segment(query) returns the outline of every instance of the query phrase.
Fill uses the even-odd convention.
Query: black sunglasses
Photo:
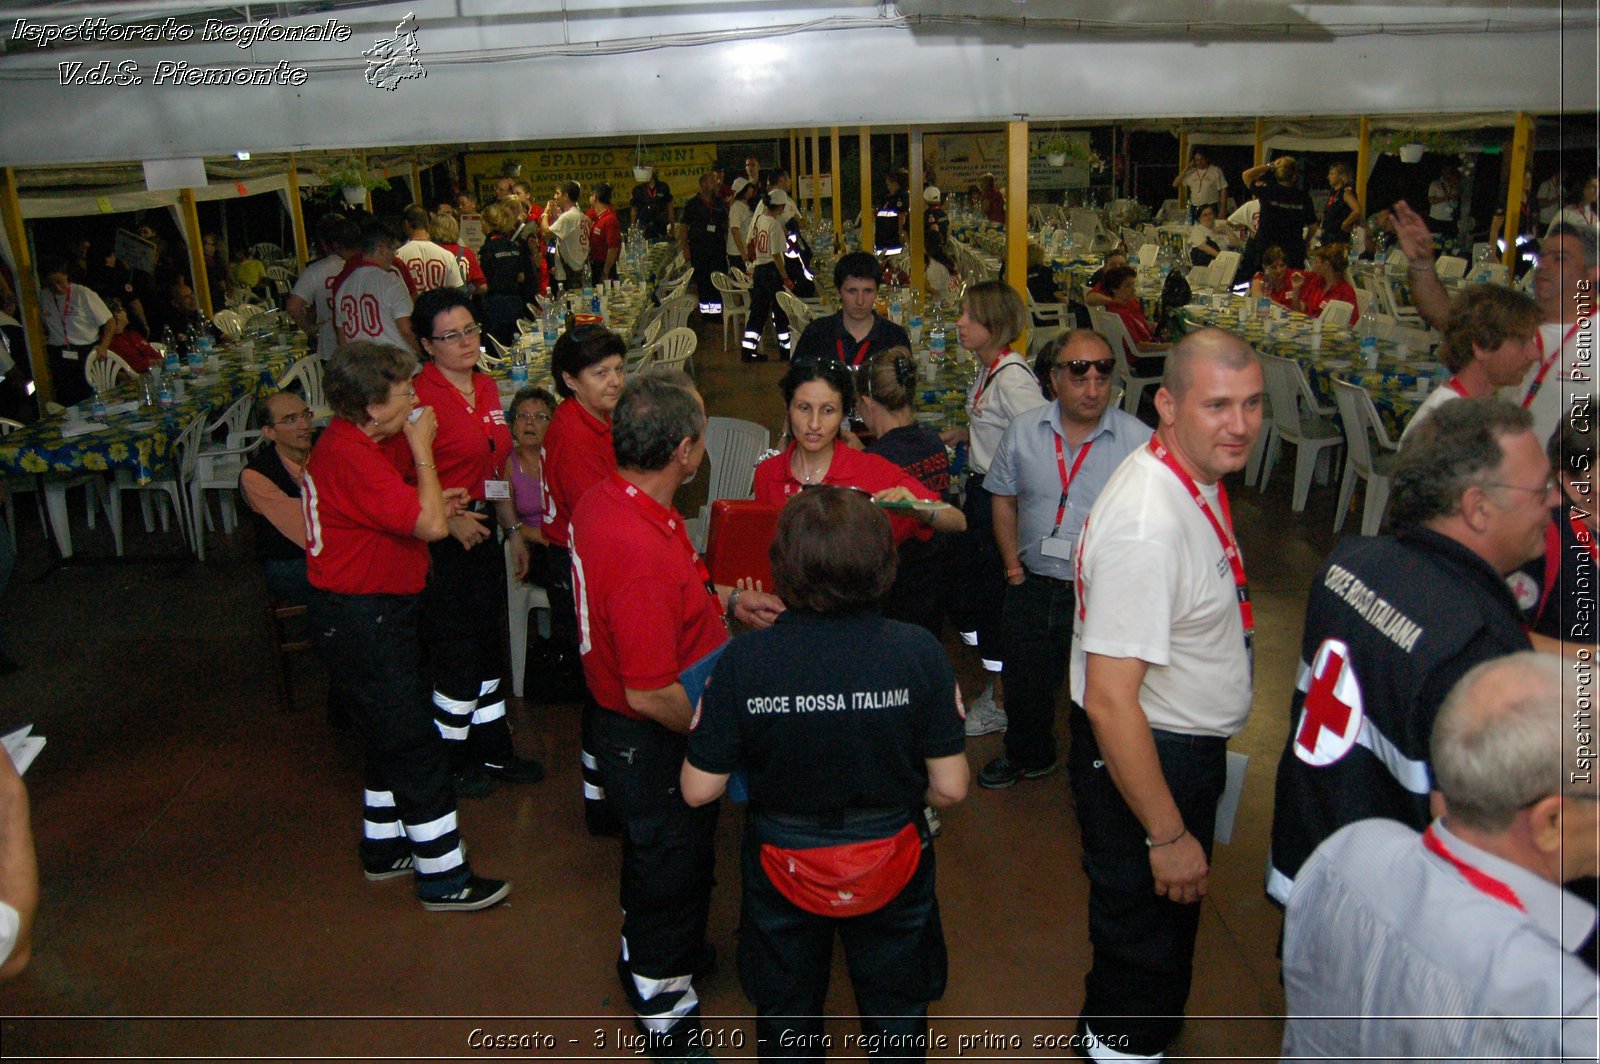
[[[1085,377],[1091,368],[1095,370],[1103,377],[1108,377],[1112,375],[1115,369],[1115,359],[1084,360],[1076,359],[1071,361],[1053,363],[1053,369],[1058,371],[1065,370],[1075,377]]]

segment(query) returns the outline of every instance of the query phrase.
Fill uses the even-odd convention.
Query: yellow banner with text
[[[625,207],[637,182],[633,172],[636,148],[628,145],[569,148],[552,148],[513,153],[475,153],[465,156],[468,185],[476,189],[481,203],[493,201],[496,183],[504,175],[509,161],[521,163],[519,178],[529,183],[535,203],[544,203],[558,182],[577,181],[584,189],[580,206],[587,208],[588,193],[598,182],[609,182],[613,187],[613,204]],[[650,148],[646,154],[660,179],[668,184],[676,203],[696,193],[700,176],[716,164],[718,153],[716,144],[668,144]]]

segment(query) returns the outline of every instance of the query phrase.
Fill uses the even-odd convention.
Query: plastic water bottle
[[[553,301],[546,306],[542,324],[542,332],[545,345],[547,349],[552,349],[559,337],[560,326]]]
[[[162,408],[170,408],[174,405],[176,398],[173,388],[173,382],[175,374],[175,370],[163,373],[158,394],[158,402]],[[174,354],[172,358],[174,362],[176,357]]]
[[[175,341],[167,345],[163,359],[163,380],[168,381],[180,371],[181,364]]]
[[[107,411],[105,403],[100,390],[97,388],[94,392],[90,409],[91,415],[95,420],[104,421],[107,416]]]
[[[187,363],[190,374],[199,375],[204,369],[206,354],[205,349],[197,342],[190,344],[187,355]]]
[[[946,330],[941,316],[936,314],[929,331],[929,348],[933,357],[937,358],[945,356],[947,348],[947,339]]]
[[[891,294],[889,306],[889,319],[896,324],[904,324],[904,308],[899,289],[894,289]]]
[[[1379,353],[1378,341],[1373,324],[1363,316],[1358,323],[1359,346],[1361,359],[1368,370],[1377,369]]]
[[[1313,321],[1311,329],[1310,342],[1310,349],[1313,351],[1320,351],[1322,345],[1323,333],[1323,323],[1320,317]]]
[[[923,319],[920,313],[913,312],[908,327],[908,334],[913,345],[920,343],[924,325]]]

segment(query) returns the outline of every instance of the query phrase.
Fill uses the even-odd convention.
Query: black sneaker
[[[1035,779],[1049,776],[1059,768],[1059,760],[1053,760],[1045,765],[1030,769],[1023,769],[1012,763],[1006,755],[1002,754],[993,760],[981,770],[977,777],[979,785],[988,789],[1003,789],[1011,786],[1021,779]]]
[[[412,854],[405,854],[383,864],[373,865],[368,863],[364,867],[364,873],[367,880],[373,882],[378,882],[411,875],[414,866]]]
[[[472,766],[452,774],[452,785],[458,799],[466,798],[475,799],[482,798],[493,792],[498,784],[484,768],[477,766]]]
[[[537,783],[544,778],[545,772],[541,763],[533,759],[519,757],[512,754],[503,763],[485,762],[482,767],[489,775],[511,783]]]
[[[475,875],[470,877],[462,889],[454,893],[435,898],[420,898],[424,910],[435,912],[465,911],[476,911],[492,907],[505,899],[511,891],[511,884],[507,881],[484,878]]]

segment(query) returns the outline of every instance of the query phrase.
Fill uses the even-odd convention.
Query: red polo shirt
[[[466,488],[474,501],[485,499],[485,481],[501,479],[513,444],[494,380],[486,374],[473,372],[474,400],[470,410],[463,396],[430,361],[413,381],[419,404],[434,408],[438,426],[433,455],[442,489]],[[387,441],[396,463],[408,480],[415,480],[410,448],[402,433]]]
[[[610,423],[596,418],[575,397],[560,401],[548,427],[542,449],[542,469],[545,482],[546,506],[542,527],[546,537],[553,545],[566,546],[568,542],[568,525],[579,501],[588,490],[616,469]]]
[[[366,594],[415,595],[423,591],[429,567],[428,545],[413,535],[422,507],[415,488],[407,484],[386,450],[346,419],[335,417],[316,443],[306,465],[302,497],[306,521],[308,577],[314,587],[340,594]]]
[[[590,239],[590,258],[593,263],[604,264],[610,249],[614,247],[620,251],[623,235],[618,216],[614,209],[608,206],[598,211],[591,209],[587,214],[592,224]]]
[[[832,460],[821,482],[833,486],[854,487],[873,493],[898,485],[907,487],[918,499],[936,501],[938,497],[916,478],[883,457],[853,449],[841,440],[835,443]],[[791,455],[796,445],[792,440],[788,448],[758,465],[754,478],[754,498],[758,501],[781,504],[804,487],[793,475],[790,468]],[[911,538],[926,540],[932,537],[932,528],[910,518],[889,513],[896,546]]]
[[[608,475],[584,496],[571,518],[574,595],[577,604],[582,662],[589,689],[600,706],[634,719],[644,719],[627,705],[625,689],[656,690],[677,683],[682,671],[728,640],[719,601],[709,592],[696,564],[697,557],[680,532],[683,519],[674,509],[662,513],[652,499],[641,502],[628,494],[629,485],[618,476]]]

